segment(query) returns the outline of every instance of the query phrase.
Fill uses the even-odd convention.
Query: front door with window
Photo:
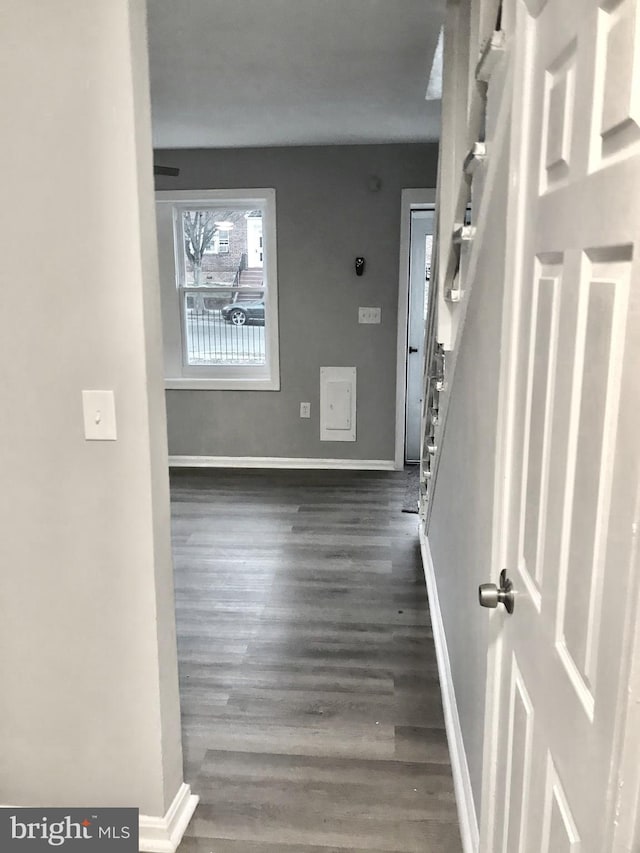
[[[262,220],[262,216],[249,215],[246,222],[247,238],[247,264],[248,268],[258,268],[263,266],[263,241]]]

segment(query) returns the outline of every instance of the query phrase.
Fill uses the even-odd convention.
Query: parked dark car
[[[264,324],[265,320],[265,304],[263,298],[249,301],[236,303],[227,305],[221,309],[221,314],[225,321],[230,322],[237,326],[241,326],[250,323]]]

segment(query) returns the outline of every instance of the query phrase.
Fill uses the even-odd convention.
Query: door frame
[[[429,208],[436,209],[436,188],[410,188],[401,190],[401,209],[397,329],[396,393],[395,443],[394,470],[403,470],[404,464],[406,427],[405,423],[408,323],[410,258],[411,210]]]
[[[491,567],[504,567],[506,563],[507,526],[509,519],[509,497],[511,490],[512,469],[514,400],[517,371],[513,356],[517,346],[517,332],[514,321],[518,309],[520,289],[516,287],[505,287],[503,296],[498,390],[491,543]],[[490,851],[495,835],[495,797],[498,774],[498,751],[500,743],[499,716],[504,654],[502,626],[505,616],[497,610],[488,613],[489,627],[484,716],[484,733],[480,823],[480,851]],[[518,262],[524,227],[525,200],[522,193],[510,191],[505,201],[506,234],[504,264],[505,281],[517,281],[515,276],[519,274]],[[513,110],[518,108],[514,93],[513,75],[504,84],[509,90],[502,95],[511,101],[510,121],[512,135],[508,167],[511,175],[521,173],[523,159],[523,137],[520,114],[514,119]],[[511,49],[506,61],[513,63],[514,57]]]

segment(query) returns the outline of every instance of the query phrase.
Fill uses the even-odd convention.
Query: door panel
[[[511,664],[511,680],[509,714],[508,762],[506,771],[508,799],[505,805],[505,824],[503,853],[520,853],[523,849],[523,827],[527,824],[529,817],[528,810],[531,775],[533,721],[533,707],[514,655]]]
[[[638,0],[547,0],[546,4],[513,0],[515,31],[511,35],[514,94],[513,121],[521,144],[512,152],[513,183],[521,197],[511,236],[518,246],[513,262],[513,299],[508,321],[512,371],[502,374],[510,385],[504,470],[508,483],[502,518],[507,568],[517,592],[514,615],[502,614],[497,712],[488,725],[499,731],[495,751],[497,771],[491,795],[503,813],[487,851],[599,853],[610,850],[617,793],[615,779],[620,719],[619,696],[623,696],[629,659],[623,643],[639,581],[633,536],[638,527],[640,380],[640,48]]]
[[[600,84],[596,89],[599,109],[594,110],[595,123],[600,132],[594,137],[593,167],[619,154],[625,156],[630,146],[640,141],[640,88],[638,43],[639,22],[638,7],[635,0],[623,0],[603,4],[599,15],[597,41],[597,52],[598,64],[603,67],[596,82]]]
[[[550,416],[550,402],[553,398],[556,363],[557,334],[561,281],[561,271],[560,262],[539,264],[534,283],[531,315],[534,319],[532,327],[529,357],[529,393],[527,403],[527,421],[525,443],[528,449],[522,476],[523,490],[521,512],[521,525],[520,568],[531,598],[539,610],[540,606],[544,562],[541,558],[545,536],[544,509],[548,471]]]
[[[619,394],[619,376],[616,367],[619,362],[619,342],[624,339],[624,328],[617,328],[617,336],[613,337],[615,314],[626,316],[626,294],[617,292],[616,283],[593,280],[587,267],[583,272],[584,332],[578,382],[574,386],[573,408],[578,412],[574,429],[576,452],[570,486],[571,498],[570,526],[566,569],[563,574],[560,596],[563,605],[558,614],[556,641],[568,675],[573,680],[577,678],[576,688],[588,713],[593,714],[595,682],[595,668],[602,614],[599,605],[602,596],[603,570],[601,547],[606,535],[611,484],[610,471],[611,439],[615,437],[615,424]],[[616,312],[616,301],[622,303]]]
[[[545,787],[543,829],[543,845],[540,849],[545,853],[579,853],[581,847],[579,835],[563,788],[550,754],[547,752],[547,769]]]

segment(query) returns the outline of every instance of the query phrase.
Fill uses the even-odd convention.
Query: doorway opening
[[[420,456],[422,409],[422,391],[425,354],[425,334],[429,303],[428,279],[431,274],[431,260],[436,217],[436,190],[428,188],[402,190],[398,307],[396,392],[396,418],[394,468],[401,471],[407,463],[418,463]]]

